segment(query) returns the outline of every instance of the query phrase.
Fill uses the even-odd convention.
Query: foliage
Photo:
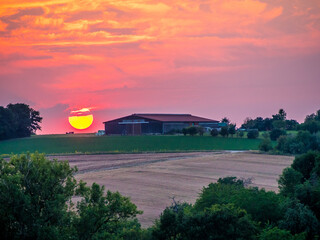
[[[255,139],[259,137],[259,131],[255,129],[251,129],[253,130],[248,130],[247,137],[247,138],[251,139]]]
[[[215,204],[227,204],[231,203],[238,207],[247,211],[247,213],[251,215],[253,220],[265,224],[269,222],[272,223],[276,223],[280,219],[282,215],[282,211],[280,207],[280,202],[282,201],[282,197],[273,192],[267,192],[263,189],[259,190],[256,188],[246,188],[238,182],[238,183],[233,179],[233,181],[229,178],[220,180],[220,183],[210,184],[203,189],[199,197],[196,201],[195,205],[195,209],[199,211],[203,210]]]
[[[259,145],[259,150],[262,151],[267,152],[273,149],[270,139],[266,138],[265,137]]]
[[[207,208],[203,211],[193,211],[192,207],[187,207],[178,212],[175,212],[171,209],[166,209],[161,216],[157,226],[153,231],[153,236],[157,239],[165,240],[168,239],[184,239],[182,240],[207,239],[254,239],[257,232],[256,224],[253,222],[245,211],[236,207],[232,204],[216,204]]]
[[[306,239],[315,239],[315,235],[319,234],[319,229],[320,225],[317,219],[311,210],[306,206],[302,204],[295,200],[289,200],[282,205],[285,210],[283,217],[279,222],[279,227],[283,229],[289,230],[293,234],[306,233],[307,237]]]
[[[236,132],[236,124],[229,124],[228,129],[228,134],[230,134],[233,138],[233,136]]]
[[[215,137],[219,135],[219,131],[217,129],[213,128],[210,133],[211,135],[211,136]]]
[[[320,173],[319,169],[320,163],[320,152],[308,152],[308,153],[297,156],[294,160],[290,168],[285,169],[280,177],[279,182],[280,193],[293,199],[283,208],[287,209],[283,220],[279,223],[281,227],[288,229],[293,233],[297,233],[305,231],[308,234],[307,239],[313,239],[316,234],[319,234],[320,206]]]
[[[244,132],[243,131],[239,131],[239,136],[241,139],[244,135]]]
[[[315,133],[319,131],[320,131],[320,121],[319,121],[312,119],[313,120],[308,120],[303,123],[299,126],[299,130],[303,130],[308,131],[311,133]]]
[[[259,240],[299,240],[305,240],[305,237],[306,239],[305,233],[298,234],[296,235],[292,235],[289,230],[280,229],[277,227],[268,227],[263,230],[259,236]]]
[[[283,121],[286,120],[286,115],[287,115],[285,111],[283,110],[285,109],[279,109],[278,114],[272,115],[272,119],[275,120],[279,120]]]
[[[226,123],[228,126],[230,124],[230,120],[226,117],[224,117],[223,119],[222,117],[221,123]]]
[[[201,136],[203,136],[205,131],[203,127],[199,126],[197,129],[197,133]]]
[[[182,132],[185,137],[188,133],[188,129],[187,128],[183,128],[182,131]]]
[[[277,128],[273,129],[270,133],[270,138],[272,141],[276,141],[280,136],[282,136],[286,135],[286,131],[282,129]]]
[[[5,108],[0,106],[0,140],[13,138],[24,137],[28,137],[32,134],[34,134],[36,130],[40,130],[41,128],[39,124],[42,120],[38,111],[36,111],[25,104],[19,103],[15,104],[10,104]]]
[[[305,119],[304,123],[303,123],[299,126],[299,130],[305,130],[310,132],[311,133],[318,133],[316,132],[320,131],[320,110],[318,110],[315,114],[307,115]]]
[[[275,128],[282,128],[288,130],[295,130],[299,124],[296,120],[287,120],[285,111],[281,108],[278,113],[279,114],[272,115],[272,118],[266,118],[258,117],[254,119],[248,118],[245,119],[243,125],[242,123],[241,128],[247,129],[257,129],[260,131],[269,131]]]
[[[279,151],[284,153],[299,154],[305,153],[310,150],[320,150],[320,139],[319,137],[318,139],[316,135],[309,134],[311,133],[307,131],[299,131],[296,136],[287,136],[289,137],[281,136],[279,137],[277,142],[276,149]]]
[[[290,167],[289,168],[285,168],[280,176],[278,181],[280,193],[284,195],[285,196],[291,197],[294,195],[295,187],[299,184],[301,184],[303,176],[300,172]]]
[[[228,131],[228,127],[224,127],[226,126],[222,127],[221,128],[221,129],[219,133],[222,137],[226,137],[227,136],[228,137],[229,132]]]
[[[0,160],[0,229],[2,229],[2,239],[97,239],[101,236],[107,236],[111,239],[119,239],[118,236],[140,234],[140,226],[135,219],[136,214],[140,214],[135,205],[131,203],[129,199],[118,194],[108,191],[106,195],[104,193],[104,188],[94,183],[91,187],[87,187],[84,182],[77,182],[73,175],[77,169],[71,168],[67,162],[60,162],[47,160],[44,155],[35,153],[30,155],[13,156],[10,161]],[[79,196],[81,200],[75,208],[72,199],[75,196]]]

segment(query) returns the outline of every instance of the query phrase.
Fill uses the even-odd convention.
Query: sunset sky
[[[168,0],[164,1],[146,0],[0,0],[0,105],[5,106],[10,103],[22,102],[39,111],[43,118],[42,131],[38,134],[61,133],[74,130],[67,121],[71,111],[88,108],[94,116],[94,123],[86,132],[93,132],[104,127],[102,122],[133,113],[188,113],[218,120],[225,116],[240,125],[246,117],[269,117],[283,107],[287,113],[287,117],[302,121],[306,115],[320,109],[320,0],[314,0]]]

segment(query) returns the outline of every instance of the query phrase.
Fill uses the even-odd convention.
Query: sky
[[[320,108],[320,0],[166,0],[32,0],[0,0],[0,105],[5,106],[10,103],[25,103],[38,110],[43,118],[42,129],[38,134],[62,133],[75,130],[68,123],[69,113],[87,107],[95,117],[92,126],[81,132],[93,132],[104,128],[102,122],[134,113],[188,113],[217,120],[227,117],[240,127],[246,117],[270,117],[283,107],[287,113],[287,118],[303,121],[306,115],[314,112]]]

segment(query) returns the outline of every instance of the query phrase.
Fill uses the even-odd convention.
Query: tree
[[[253,130],[248,130],[247,137],[247,138],[251,139],[255,139],[258,138],[259,134],[259,131],[255,129],[251,129]]]
[[[192,136],[196,135],[198,132],[198,128],[193,126],[188,128],[188,133]]]
[[[267,152],[273,149],[270,139],[266,138],[265,137],[259,145],[259,150],[262,151]]]
[[[227,136],[227,138],[229,133],[228,132],[228,128],[226,127],[221,127],[221,129],[219,133],[222,137],[223,137]]]
[[[280,229],[277,227],[268,227],[264,229],[259,236],[258,240],[277,240],[281,239],[282,240],[305,240],[305,237],[306,239],[305,233],[298,234],[296,235],[292,235],[289,230]]]
[[[272,141],[276,141],[280,136],[282,136],[286,135],[286,131],[283,130],[278,128],[273,129],[270,133],[270,138]]]
[[[221,122],[224,123],[226,123],[228,126],[230,124],[230,120],[226,117],[225,117],[223,118],[222,118]]]
[[[28,137],[36,132],[36,130],[41,130],[40,124],[42,120],[38,111],[36,111],[25,104],[19,103],[15,104],[9,104],[6,108],[0,107],[0,139],[7,139],[17,137]]]
[[[239,136],[241,139],[244,135],[244,132],[243,131],[239,131]]]
[[[286,119],[286,115],[287,115],[285,111],[283,110],[285,109],[279,109],[279,110],[278,114],[272,115],[273,119],[274,120],[278,120],[285,121]]]
[[[94,183],[91,187],[87,187],[84,182],[77,182],[73,175],[76,171],[76,168],[71,168],[67,162],[59,162],[55,160],[51,161],[46,159],[43,154],[34,154],[15,156],[11,157],[10,161],[0,160],[0,219],[1,239],[95,239],[102,235],[112,235],[112,239],[119,239],[118,235],[124,235],[122,228],[131,226],[134,231],[139,235],[139,230],[134,223],[136,214],[140,214],[135,205],[130,202],[128,198],[123,197],[118,193],[107,192],[105,196],[103,188]],[[80,201],[75,207],[72,201],[73,196],[78,196]]]
[[[219,133],[217,129],[213,128],[210,133],[211,135],[211,136],[215,137],[219,135]]]
[[[301,184],[303,176],[301,173],[290,167],[289,168],[285,168],[279,178],[278,182],[280,193],[287,197],[291,197],[293,196],[295,191],[295,187],[299,184]]]
[[[281,219],[283,212],[281,209],[280,203],[283,201],[283,197],[271,191],[268,192],[263,189],[260,190],[256,188],[245,188],[243,184],[232,177],[228,177],[220,180],[216,184],[211,183],[206,187],[203,188],[194,206],[195,210],[202,211],[207,208],[215,204],[227,204],[231,203],[240,208],[246,210],[247,213],[251,215],[254,221],[260,222],[264,225],[268,223],[275,223]]]
[[[188,133],[188,129],[187,128],[183,128],[182,131],[182,132],[185,137]]]
[[[229,124],[228,128],[228,132],[233,138],[233,136],[236,132],[236,124]]]
[[[311,210],[306,206],[302,204],[295,200],[289,200],[286,202],[284,202],[283,207],[285,210],[283,217],[279,222],[278,226],[282,229],[288,230],[293,234],[307,233],[306,239],[310,240],[315,239],[315,237],[319,232],[319,223],[317,219]]]
[[[205,131],[203,127],[199,126],[198,128],[197,126],[197,131],[201,137],[202,136],[203,136]]]
[[[228,239],[255,239],[255,236],[258,230],[256,224],[245,211],[231,204],[217,204],[211,206],[203,211],[194,211],[194,209],[190,207],[186,207],[180,211],[176,212],[169,208],[165,209],[158,222],[153,230],[153,235],[155,239],[163,240],[180,239],[188,240],[201,239],[215,239],[219,240]]]

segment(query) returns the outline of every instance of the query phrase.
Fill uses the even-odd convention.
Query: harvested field
[[[203,186],[207,186],[210,182],[214,182],[221,177],[232,176],[247,178],[252,177],[254,181],[252,185],[269,190],[277,191],[277,180],[283,169],[292,163],[293,157],[287,156],[265,155],[246,152],[191,152],[187,153],[152,153],[148,154],[86,155],[50,156],[50,158],[57,158],[60,160],[68,160],[71,166],[77,166],[79,171],[75,178],[84,180],[89,184],[95,182],[104,186],[111,191],[118,191],[125,196],[129,196],[139,209],[144,211],[143,215],[138,217],[143,227],[150,226],[159,215],[163,211],[165,207],[170,205],[172,196],[178,201],[194,203]]]

